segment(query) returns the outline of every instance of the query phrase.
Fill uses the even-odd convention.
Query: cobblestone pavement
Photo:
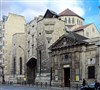
[[[80,90],[76,88],[68,88],[54,87],[41,87],[39,86],[40,87],[33,86],[35,87],[31,86],[27,86],[29,85],[24,86],[18,85],[0,85],[0,90]]]

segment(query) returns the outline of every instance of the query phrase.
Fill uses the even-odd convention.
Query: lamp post
[[[24,54],[24,64],[25,62],[24,67],[24,76],[25,74],[24,78],[25,78],[26,74],[26,58],[25,49],[21,46],[19,44],[19,48],[21,48],[23,50]]]

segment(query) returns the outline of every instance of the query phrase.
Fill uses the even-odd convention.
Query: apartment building
[[[25,24],[25,18],[23,16],[10,13],[9,14],[8,16],[5,16],[4,21],[4,49],[3,47],[4,52],[4,56],[3,56],[5,67],[4,66],[4,71],[5,81],[8,82],[10,78],[11,74],[11,67],[12,69],[11,65],[12,61],[11,62],[12,58],[11,60],[12,50],[12,38],[15,33],[24,33],[25,31],[25,26],[26,22]]]

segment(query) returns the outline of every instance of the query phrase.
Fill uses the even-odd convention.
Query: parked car
[[[91,83],[93,84],[89,84],[81,87],[80,90],[95,90],[95,83]],[[97,90],[100,90],[100,86],[99,86]]]

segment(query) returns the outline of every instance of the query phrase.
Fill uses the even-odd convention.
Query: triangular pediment
[[[71,46],[80,45],[80,44],[86,44],[86,42],[83,41],[83,37],[79,35],[76,34],[73,34],[73,36],[71,34],[65,34],[60,37],[56,42],[50,46],[50,49],[58,49],[58,48],[63,48],[63,47],[71,47]],[[80,37],[82,37],[82,39],[80,39]],[[76,35],[78,36],[76,37]],[[84,39],[86,39],[84,38]],[[78,38],[79,38],[79,39]]]

